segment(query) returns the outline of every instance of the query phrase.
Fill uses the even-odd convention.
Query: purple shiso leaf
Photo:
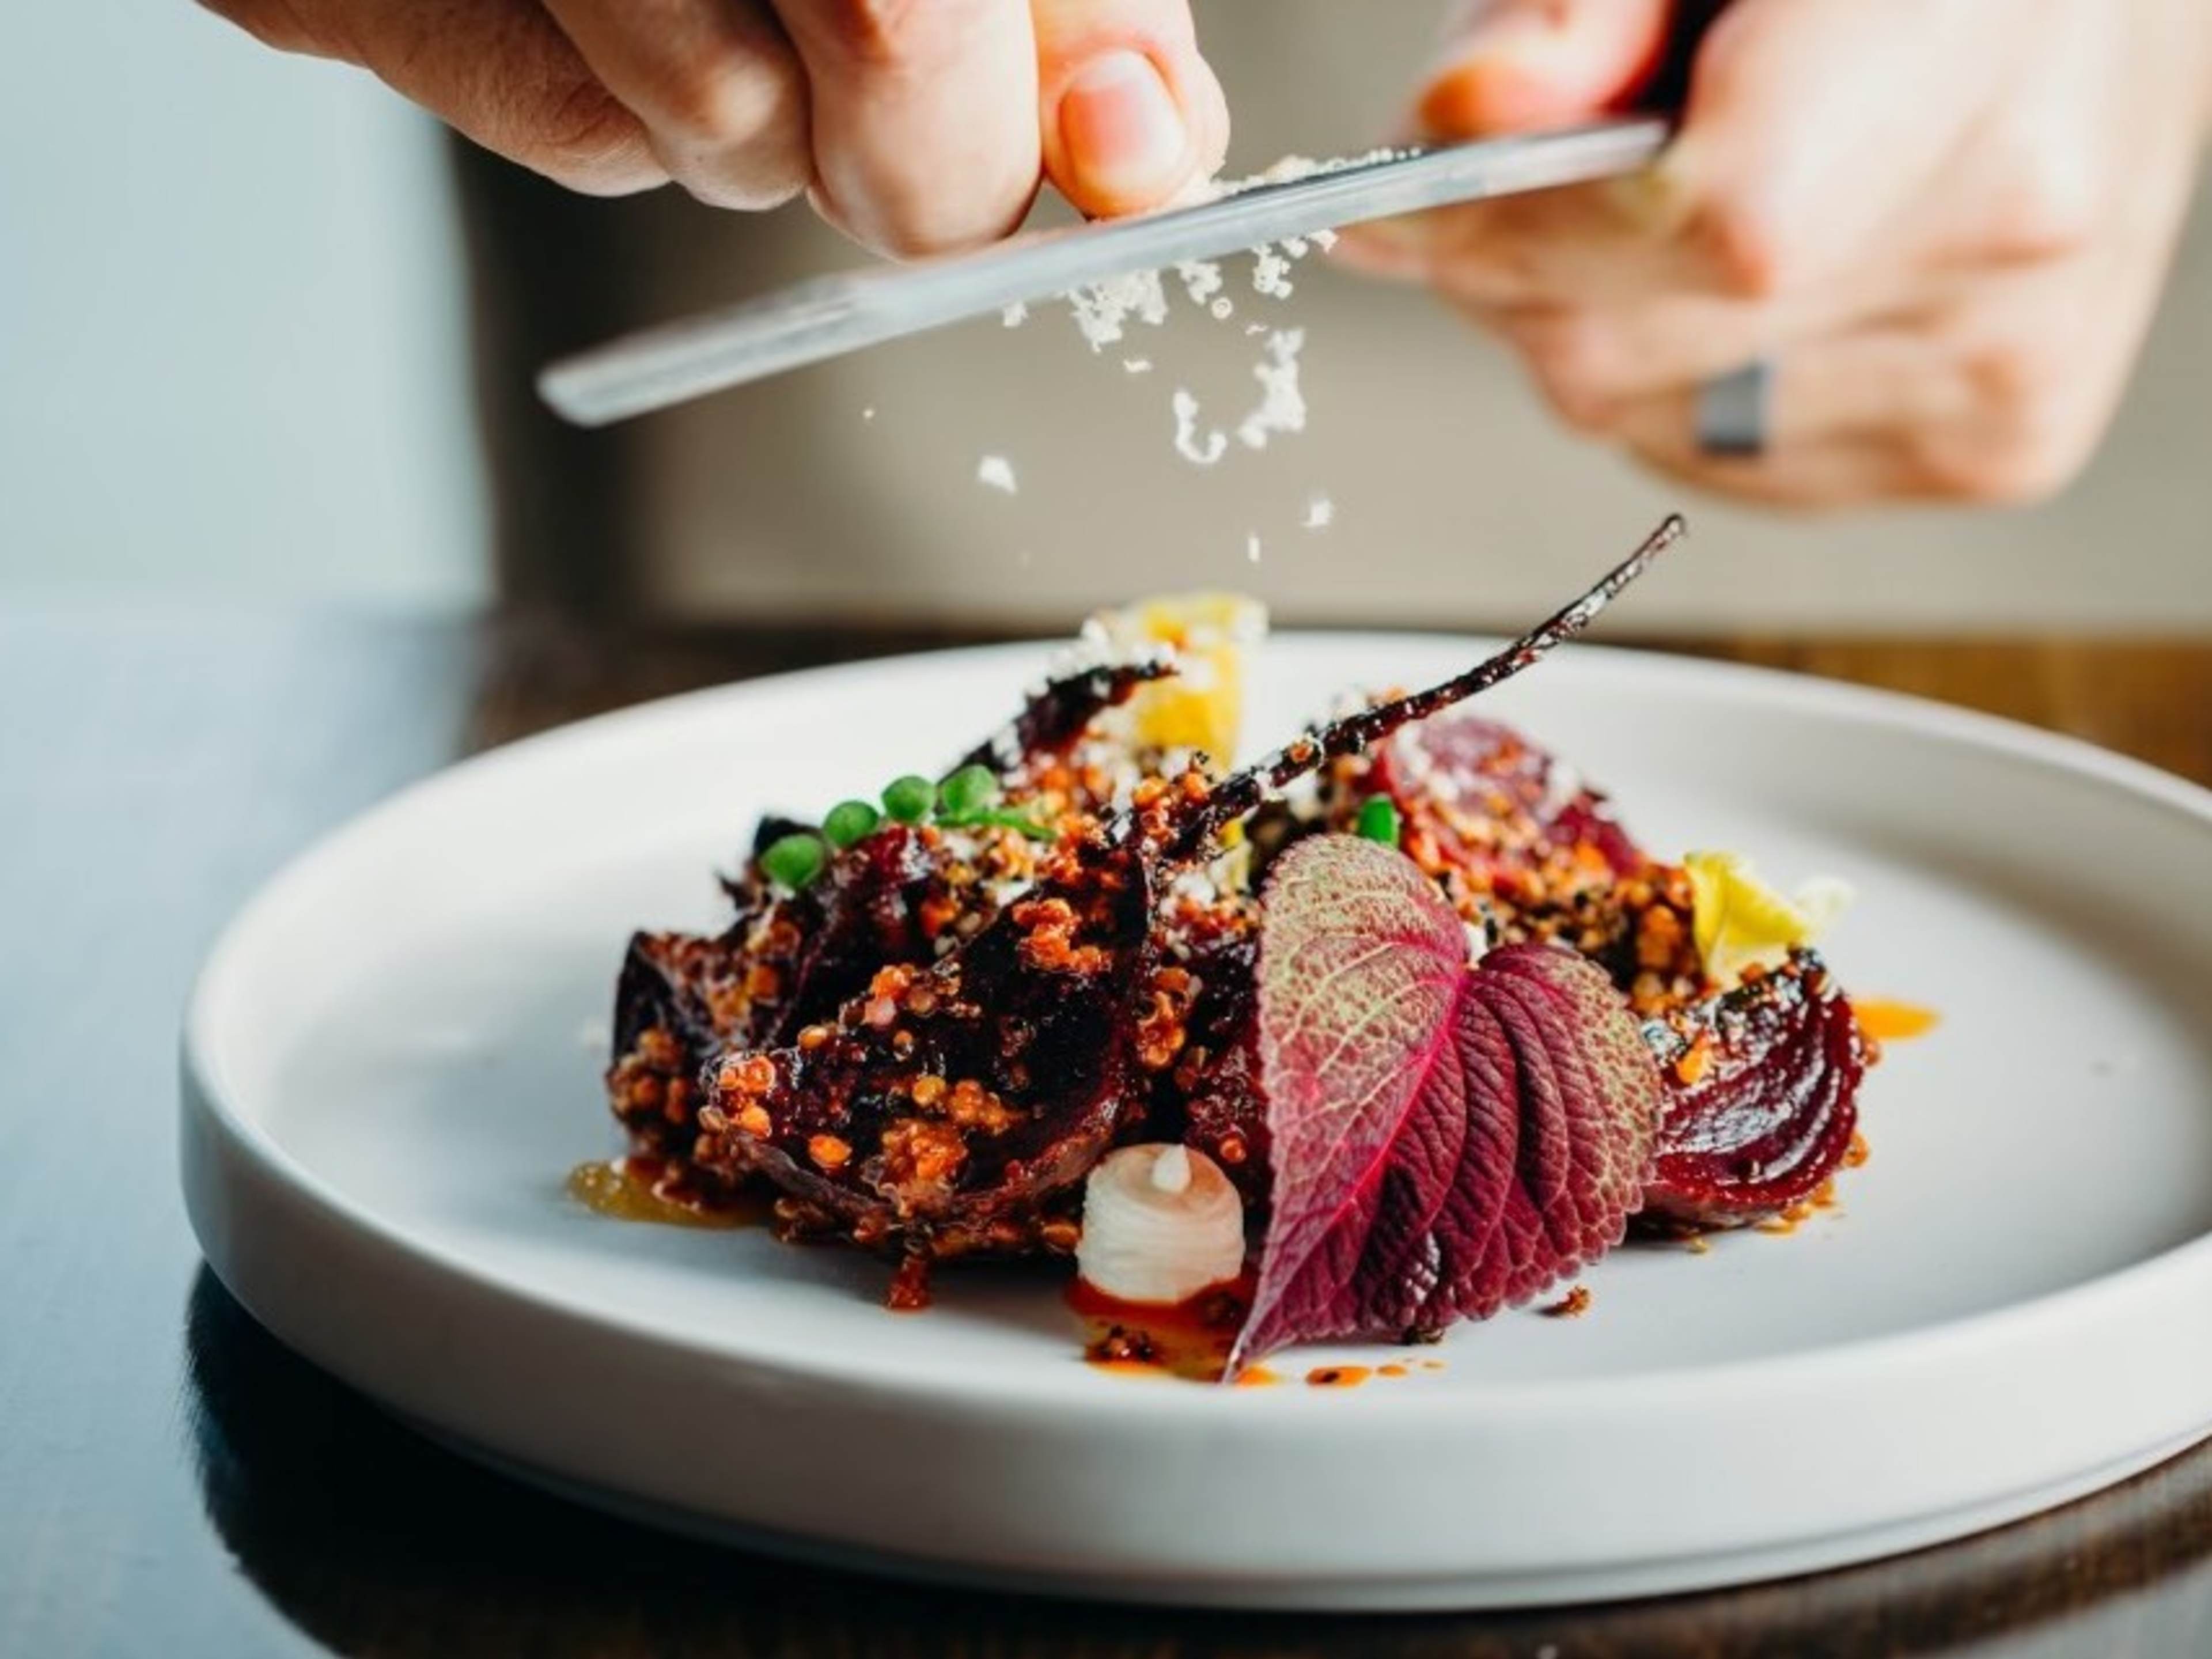
[[[1508,946],[1470,968],[1464,926],[1420,870],[1395,850],[1356,837],[1321,836],[1297,844],[1278,861],[1268,890],[1259,970],[1260,1042],[1275,1169],[1271,1212],[1251,1314],[1237,1340],[1230,1371],[1285,1343],[1331,1337],[1422,1334],[1524,1301],[1619,1243],[1650,1167],[1660,1097],[1658,1073],[1618,992],[1594,965],[1548,946]]]

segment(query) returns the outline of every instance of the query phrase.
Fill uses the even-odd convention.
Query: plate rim
[[[1578,1418],[1627,1392],[1641,1403],[1664,1407],[1667,1395],[1789,1384],[1799,1376],[1939,1361],[1957,1349],[2032,1340],[2048,1325],[2115,1297],[2157,1296],[2160,1280],[2212,1273],[2212,1230],[2079,1283],[1924,1326],[1763,1355],[1608,1376],[1510,1382],[1461,1380],[1451,1389],[1319,1398],[1328,1391],[1192,1388],[1097,1392],[1083,1366],[1056,1373],[885,1371],[877,1361],[744,1343],[742,1332],[701,1332],[506,1277],[439,1244],[417,1238],[328,1183],[279,1146],[262,1122],[237,1109],[216,1053],[214,1028],[224,975],[294,890],[427,798],[476,787],[554,748],[619,741],[624,732],[769,694],[865,679],[890,669],[1030,663],[1065,641],[1025,641],[908,653],[726,683],[592,715],[474,754],[408,784],[320,836],[270,874],[227,922],[204,958],[185,1004],[180,1035],[181,1133],[197,1113],[261,1176],[411,1265],[457,1277],[477,1292],[514,1301],[696,1360],[756,1365],[804,1382],[997,1408],[1110,1410],[1122,1398],[1151,1419],[1235,1412],[1265,1419],[1328,1408],[1338,1423],[1507,1412],[1528,1423]],[[1772,704],[2002,754],[2097,782],[2179,815],[2212,837],[2212,789],[2081,738],[1924,697],[1784,670],[1625,647],[1576,644],[1559,654],[1591,672],[1760,686]],[[1486,648],[1490,637],[1435,631],[1282,629],[1271,640],[1323,648]],[[197,1212],[191,1223],[204,1250],[210,1243]]]

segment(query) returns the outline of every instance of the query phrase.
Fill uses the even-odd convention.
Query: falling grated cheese
[[[1165,324],[1169,306],[1158,271],[1134,272],[1076,290],[1066,296],[1073,312],[1079,329],[1095,353],[1121,341],[1132,319],[1154,327]]]
[[[1247,551],[1248,561],[1254,565],[1261,564],[1262,557],[1262,545],[1261,538],[1255,532],[1248,535]]]
[[[1018,493],[1018,487],[1015,471],[1006,458],[998,455],[986,455],[980,461],[976,475],[978,482],[1011,495]]]
[[[1335,509],[1333,501],[1325,495],[1317,494],[1310,499],[1303,526],[1310,531],[1318,531],[1328,527],[1334,522]]]
[[[1281,299],[1291,297],[1296,289],[1289,276],[1294,256],[1288,252],[1291,243],[1285,242],[1281,252],[1271,246],[1262,245],[1254,250],[1253,286],[1257,292],[1268,297]]]
[[[1226,283],[1218,262],[1187,260],[1178,263],[1176,268],[1193,305],[1203,307],[1221,292]]]
[[[1172,395],[1171,406],[1176,420],[1175,446],[1179,453],[1195,465],[1209,466],[1218,464],[1227,449],[1227,435],[1217,428],[1208,432],[1201,441],[1198,429],[1200,406],[1195,397],[1186,389],[1179,388]]]
[[[1020,326],[1027,320],[1030,314],[1028,305],[1024,301],[1016,301],[1006,305],[1002,311],[1002,320],[1005,326],[1010,329]]]
[[[1308,409],[1299,383],[1298,357],[1306,338],[1303,328],[1271,332],[1265,344],[1267,361],[1255,366],[1254,372],[1264,389],[1261,404],[1239,425],[1238,438],[1247,447],[1255,450],[1266,448],[1272,435],[1304,431]]]
[[[1170,310],[1165,272],[1139,271],[1070,291],[1064,295],[1084,340],[1097,353],[1124,341],[1133,325],[1164,326]],[[1253,369],[1263,389],[1261,403],[1235,428],[1236,439],[1249,450],[1265,449],[1273,435],[1304,431],[1308,409],[1299,385],[1298,355],[1305,341],[1303,329],[1277,330],[1255,321],[1246,325],[1247,335],[1265,339],[1264,357]],[[1404,158],[1413,151],[1384,147],[1358,156],[1326,161],[1290,155],[1261,173],[1243,179],[1213,181],[1205,198],[1218,199],[1262,187]],[[1321,230],[1253,248],[1252,288],[1261,297],[1283,301],[1294,295],[1293,266],[1316,249],[1327,251],[1337,241],[1334,231]],[[1176,449],[1195,465],[1215,466],[1225,453],[1230,440],[1222,429],[1201,427],[1197,398],[1180,387],[1173,394]],[[1174,277],[1191,303],[1221,321],[1237,313],[1219,261],[1185,259],[1172,267]],[[1152,371],[1149,357],[1127,356],[1122,367],[1132,376]],[[1017,302],[1003,312],[1008,327],[1020,324],[1029,308]],[[1322,528],[1331,516],[1316,507],[1309,510],[1307,528]]]

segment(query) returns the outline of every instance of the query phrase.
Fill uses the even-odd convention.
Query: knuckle
[[[767,142],[791,147],[800,120],[800,104],[793,78],[772,64],[743,59],[692,68],[673,77],[655,95],[655,114],[682,142],[708,149],[729,149]]]
[[[653,158],[635,117],[595,82],[586,80],[567,91],[550,106],[528,143],[528,159],[532,166],[570,188],[586,194],[619,196],[664,182],[665,173]]]
[[[1567,310],[1514,325],[1516,340],[1530,373],[1563,420],[1577,430],[1593,434],[1605,429],[1620,388],[1610,327],[1601,317],[1585,312]]]
[[[679,174],[684,189],[694,198],[707,206],[743,212],[767,211],[786,204],[805,191],[806,181],[802,173],[781,168],[745,167]]]
[[[2056,401],[2063,386],[2064,375],[2058,352],[2040,341],[2014,337],[1986,343],[1967,353],[1962,367],[1971,401],[1983,419],[2006,429],[2031,422],[2037,410]]]
[[[1988,252],[2000,259],[2024,261],[2062,259],[2084,251],[2095,232],[2095,208],[2087,191],[2072,185],[2046,168],[2025,178],[2001,197],[1991,216]]]
[[[831,0],[823,9],[823,20],[835,42],[844,52],[862,63],[881,66],[902,66],[927,55],[937,43],[959,38],[979,15],[993,8],[988,0]]]
[[[1025,215],[1035,193],[1035,185],[1002,197],[980,195],[953,203],[924,184],[893,185],[879,180],[864,194],[825,185],[823,192],[836,219],[863,241],[892,258],[908,258],[965,251],[993,242],[1010,233]]]
[[[1757,301],[1771,301],[1789,289],[1792,280],[1791,262],[1784,234],[1770,211],[1738,198],[1728,198],[1709,204],[1694,221],[1691,235],[1724,295]]]
[[[1927,492],[1940,498],[1985,506],[2033,506],[2051,500],[2074,482],[2087,461],[2088,446],[2069,429],[2054,420],[1966,440],[1953,435],[1927,436],[1916,442],[1911,459]]]

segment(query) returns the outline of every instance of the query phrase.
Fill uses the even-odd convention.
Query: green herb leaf
[[[828,862],[829,851],[821,837],[809,831],[786,836],[773,843],[760,854],[760,867],[774,881],[795,890],[807,887],[821,876]]]
[[[927,779],[916,775],[907,775],[896,780],[883,790],[882,799],[885,812],[892,820],[908,824],[920,823],[928,817],[936,799],[936,788]]]
[[[1399,846],[1401,831],[1401,817],[1396,805],[1388,795],[1377,795],[1369,799],[1360,806],[1357,821],[1357,833],[1362,838],[1393,848]]]
[[[1049,842],[1057,839],[1057,832],[1051,827],[1028,817],[1018,811],[1005,809],[977,812],[963,822],[980,826],[995,827],[1012,830],[1035,841]]]
[[[882,815],[875,806],[863,800],[853,799],[839,803],[825,816],[822,833],[832,846],[841,850],[852,847],[872,834],[881,825]]]

